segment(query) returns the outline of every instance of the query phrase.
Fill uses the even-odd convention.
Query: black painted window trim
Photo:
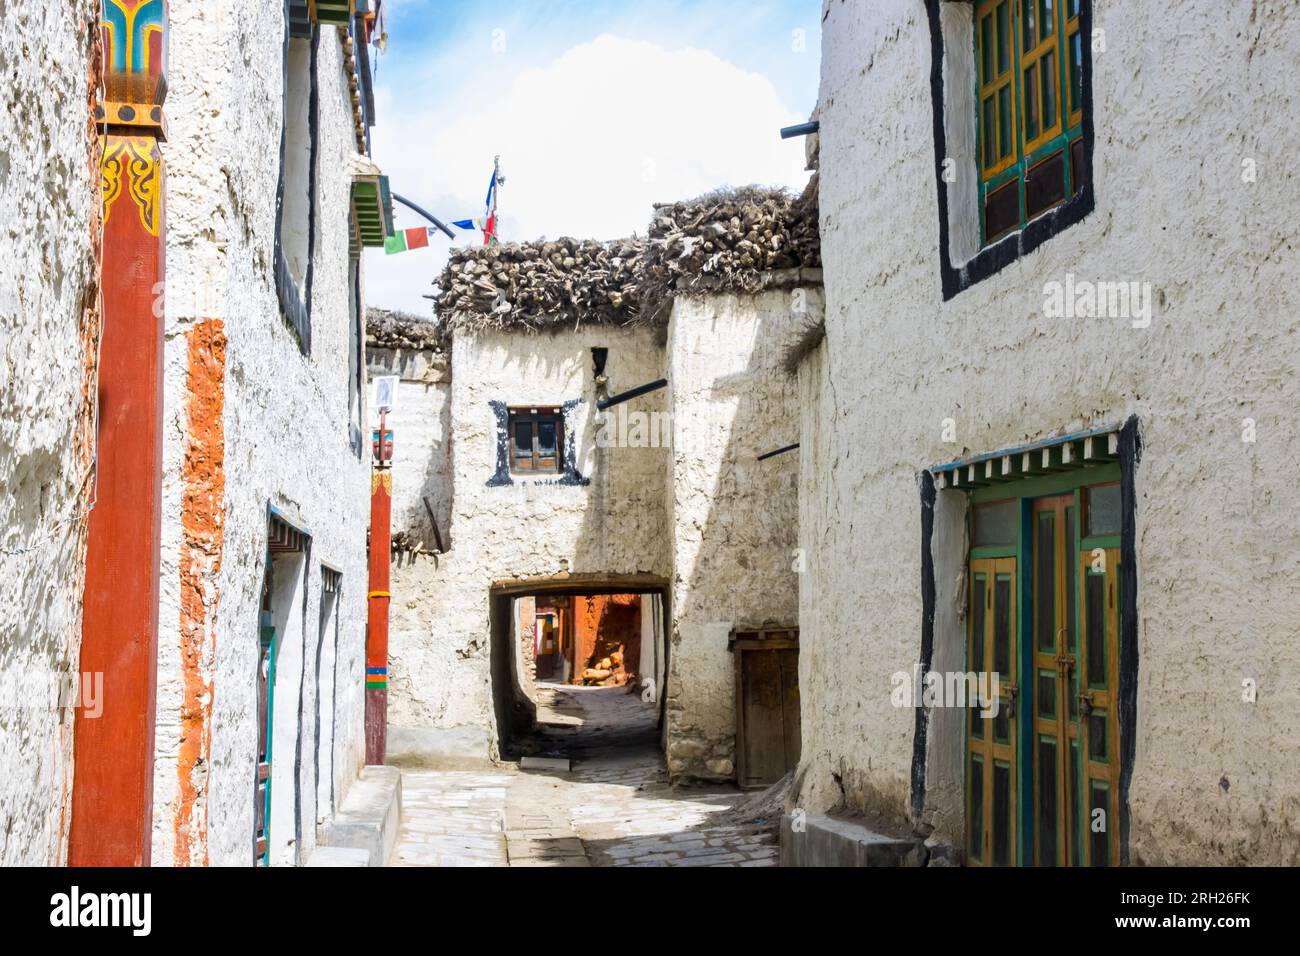
[[[1079,191],[1060,205],[1027,223],[1023,229],[981,249],[977,255],[958,267],[953,264],[949,248],[950,228],[948,185],[943,176],[947,150],[944,122],[944,82],[943,77],[944,45],[939,4],[956,0],[924,0],[930,29],[931,61],[930,79],[933,125],[935,176],[938,198],[940,271],[943,299],[948,300],[1033,251],[1053,236],[1082,220],[1095,209],[1095,191],[1093,171],[1094,128],[1093,117],[1092,3],[1081,4],[1079,28],[1083,58],[1082,125],[1085,183]]]
[[[311,309],[316,227],[318,132],[318,113],[319,103],[317,73],[320,28],[313,23],[311,30],[310,81],[308,120],[310,148],[308,186],[308,251],[304,290],[301,295],[289,267],[282,245],[283,211],[285,187],[285,161],[289,107],[288,57],[290,40],[289,0],[284,0],[284,33],[282,49],[282,123],[279,156],[279,173],[277,190],[274,265],[276,291],[284,319],[297,334],[300,349],[304,355],[311,355]]]
[[[558,475],[553,473],[538,473],[543,478],[535,481],[522,472],[520,478],[538,485],[585,486],[590,485],[590,478],[581,474],[576,468],[576,450],[578,431],[575,426],[576,412],[581,403],[581,399],[571,399],[560,404],[564,427],[565,439],[561,450],[563,469]],[[510,434],[509,423],[511,406],[506,401],[490,400],[488,404],[495,420],[496,448],[495,472],[486,482],[486,487],[507,487],[515,484],[510,468]]]
[[[362,424],[366,418],[366,396],[365,364],[366,354],[365,323],[361,287],[361,264],[359,255],[352,258],[349,265],[352,275],[351,292],[355,316],[353,333],[356,337],[355,367],[353,371],[357,393],[358,420],[354,422],[349,419],[349,443],[354,455],[361,461],[363,455],[364,443]],[[349,403],[349,417],[352,409]]]

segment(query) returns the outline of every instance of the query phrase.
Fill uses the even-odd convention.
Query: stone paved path
[[[646,715],[638,699],[618,689],[541,687],[539,717],[549,710],[568,718],[550,741],[566,741],[578,755],[570,772],[520,771],[512,764],[481,772],[408,771],[403,773],[403,824],[393,862],[405,866],[776,866],[776,819],[748,819],[733,810],[745,795],[731,787],[672,789],[653,739],[639,732],[619,743],[618,726],[626,721],[643,729]]]

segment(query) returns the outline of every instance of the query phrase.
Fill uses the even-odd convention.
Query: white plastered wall
[[[301,709],[276,708],[276,718],[301,726],[303,758],[297,780],[303,842],[294,848],[297,861],[305,859],[315,842],[315,669],[322,561],[342,571],[336,699],[335,791],[339,800],[363,763],[366,536],[369,508],[369,448],[357,456],[349,445],[349,379],[357,374],[349,354],[348,219],[351,189],[345,161],[356,147],[339,37],[332,26],[321,30],[318,61],[319,109],[317,204],[310,357],[302,353],[295,333],[282,316],[273,279],[277,177],[281,123],[282,8],[243,1],[215,6],[172,4],[170,18],[169,138],[163,149],[167,172],[167,265],[163,528],[153,843],[155,865],[207,861],[215,865],[251,864],[259,606],[266,557],[268,506],[276,507],[312,538],[305,578],[305,675]],[[221,566],[205,570],[207,651],[196,666],[210,693],[211,756],[194,779],[198,793],[192,809],[180,801],[178,752],[184,665],[180,651],[183,484],[180,479],[187,429],[187,340],[200,320],[221,319],[228,340],[224,381],[224,491]],[[190,859],[176,860],[179,827],[192,820],[203,824],[207,839],[190,845]]]
[[[671,563],[664,504],[667,448],[597,448],[593,418],[595,391],[592,346],[607,347],[611,393],[663,377],[663,352],[652,331],[584,325],[577,330],[545,334],[511,333],[457,333],[452,351],[450,435],[413,427],[405,417],[415,412],[403,402],[404,431],[395,427],[396,459],[410,458],[418,475],[442,442],[451,449],[450,553],[393,568],[390,638],[389,744],[399,759],[488,756],[496,746],[489,662],[489,587],[494,581],[566,574],[653,574],[667,580]],[[556,406],[579,399],[566,440],[574,443],[577,471],[591,480],[587,485],[558,485],[554,476],[518,477],[511,486],[489,487],[497,466],[498,424],[489,403]],[[635,400],[637,409],[663,411],[665,399],[662,390]],[[423,398],[428,420],[440,416],[439,397],[431,393]],[[395,481],[395,515],[410,494]]]
[[[928,24],[924,3],[896,0],[863,5],[826,0],[824,9],[821,111],[821,218],[828,332],[822,353],[805,363],[802,405],[805,483],[801,533],[811,559],[803,599],[804,806],[812,812],[840,803],[906,817],[909,798],[915,714],[890,706],[890,676],[919,660],[921,604],[919,469],[1088,425],[1139,417],[1144,448],[1136,479],[1139,672],[1135,756],[1130,797],[1132,859],[1144,863],[1295,863],[1300,812],[1300,691],[1295,633],[1300,629],[1300,515],[1283,493],[1300,467],[1294,412],[1300,392],[1294,212],[1300,200],[1290,141],[1274,119],[1300,110],[1291,77],[1300,49],[1300,32],[1288,5],[1096,4],[1096,26],[1106,31],[1107,51],[1094,55],[1096,211],[995,275],[944,303],[940,290]],[[1087,281],[1149,281],[1156,303],[1147,330],[1120,319],[1047,319],[1043,286],[1069,273]],[[951,787],[934,780],[936,805],[951,804]],[[1244,678],[1258,681],[1258,701],[1242,702]],[[957,442],[942,441],[944,418],[955,419]],[[1242,441],[1246,418],[1256,422],[1256,441]],[[961,548],[955,540],[936,538],[936,548]]]
[[[672,778],[731,780],[735,772],[735,720],[734,661],[726,646],[735,625],[797,625],[798,619],[796,560],[798,456],[789,453],[760,462],[757,456],[798,441],[796,380],[782,368],[783,349],[801,322],[817,320],[803,310],[821,308],[819,292],[805,289],[772,291],[753,296],[680,297],[674,304],[669,331],[670,395],[674,429],[671,513],[674,555],[667,711],[667,761]]]
[[[71,788],[73,711],[54,705],[59,685],[78,668],[84,576],[84,512],[91,500],[84,482],[89,452],[81,438],[89,433],[87,393],[89,365],[83,324],[86,310],[94,306],[95,280],[91,221],[99,197],[94,143],[88,134],[92,24],[98,20],[98,3],[0,4],[0,75],[6,77],[0,95],[0,218],[4,231],[0,271],[0,821],[0,865],[59,865],[65,860]]]

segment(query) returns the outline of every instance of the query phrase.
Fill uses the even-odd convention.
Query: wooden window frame
[[[979,205],[981,249],[988,248],[1071,199],[1083,185],[1083,171],[1074,169],[1073,143],[1083,136],[1082,95],[1075,110],[1072,103],[1071,60],[1074,38],[1081,33],[1080,14],[1084,0],[979,0],[975,8],[973,38],[976,68],[976,154],[980,172]],[[1063,161],[1063,198],[1029,214],[1027,208],[1026,183],[1029,172],[1060,153]],[[993,132],[1000,130],[999,91],[1011,84],[1012,151],[1007,156],[997,150],[992,163],[985,163],[986,104],[993,103]],[[991,194],[1014,182],[1019,201],[1018,221],[995,234],[986,235],[986,205]],[[993,76],[985,76],[985,18],[993,22],[992,39],[996,43],[998,9],[1006,9],[1010,25],[1011,69],[998,71],[997,50],[988,51],[988,59],[994,64]],[[1041,66],[1050,57],[1054,62],[1051,84],[1056,104],[1054,122],[1045,129],[1027,130],[1031,101],[1041,122]],[[1025,47],[1025,6],[1032,5],[1036,19],[1044,6],[1050,4],[1053,23],[1047,34],[1036,21],[1033,44]],[[1026,73],[1033,69],[1035,88],[1032,95],[1026,90]],[[1081,84],[1089,83],[1086,59],[1081,56]]]
[[[559,406],[512,406],[508,408],[507,429],[509,464],[511,472],[537,474],[562,474],[564,470],[565,433],[563,409]],[[554,423],[556,430],[555,454],[551,456],[541,456],[539,442],[539,425],[547,422]],[[520,453],[516,442],[516,426],[523,423],[530,423],[532,428],[532,453],[525,455]]]

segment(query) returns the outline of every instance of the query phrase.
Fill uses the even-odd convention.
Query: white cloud
[[[454,101],[429,104],[427,98],[457,97],[455,86],[417,90],[379,86],[374,151],[394,190],[420,203],[444,221],[480,215],[494,154],[500,154],[507,182],[500,195],[503,240],[566,235],[609,239],[646,230],[654,202],[689,198],[722,185],[769,184],[801,188],[805,181],[802,140],[780,141],[778,128],[805,118],[785,110],[771,81],[699,49],[672,50],[607,34],[568,50],[546,68],[523,70],[494,96],[483,97],[483,86],[494,82],[490,57],[462,83],[478,88],[462,102],[471,109],[459,112]],[[428,302],[420,298],[443,265],[449,239],[434,237],[431,250],[391,256],[367,253],[367,299],[371,304],[428,313]],[[416,225],[419,218],[406,212],[399,224]]]

